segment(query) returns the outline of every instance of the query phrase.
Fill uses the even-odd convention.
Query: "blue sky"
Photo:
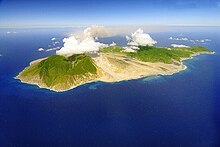
[[[210,26],[220,26],[220,0],[135,0],[131,1],[127,0],[0,0],[0,27],[28,27],[49,26],[47,27],[62,26],[87,25],[95,24],[106,25],[177,25]]]

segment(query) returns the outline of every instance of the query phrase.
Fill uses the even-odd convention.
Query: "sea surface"
[[[169,46],[174,43],[187,45],[200,45],[215,51],[215,55],[201,55],[183,62],[189,67],[185,70],[170,76],[163,76],[159,75],[133,80],[114,83],[109,83],[97,82],[86,84],[65,92],[58,93],[44,89],[41,89],[36,86],[22,83],[14,78],[21,71],[33,60],[55,54],[55,51],[43,52],[39,52],[38,48],[48,49],[54,47],[59,47],[63,46],[62,39],[66,37],[73,32],[79,30],[78,28],[40,29],[0,29],[0,136],[0,147],[49,147],[98,146],[106,147],[111,146],[158,147],[177,147],[181,146],[186,147],[215,147],[220,146],[220,28],[216,27],[188,27],[184,28],[177,28],[159,32],[151,32],[150,34],[157,42],[157,46]],[[120,45],[126,45],[126,39],[121,35],[112,37],[102,38],[99,40],[104,43],[110,43],[113,41]],[[174,40],[167,39],[170,37],[176,37],[181,38],[186,37],[192,40],[197,40],[208,39],[212,41],[202,42],[198,41],[194,44],[192,41]],[[55,45],[51,39],[54,37],[60,42]]]

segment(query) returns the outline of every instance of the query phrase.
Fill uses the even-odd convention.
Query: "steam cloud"
[[[107,46],[108,45],[95,41],[99,38],[97,37],[104,37],[107,33],[104,28],[105,27],[99,26],[92,26],[85,29],[82,34],[72,36],[68,38],[65,38],[63,39],[64,45],[60,50],[56,51],[56,54],[61,55],[68,55],[84,53],[89,52],[96,52],[100,49]]]
[[[111,33],[107,31],[108,30],[101,26],[93,26],[86,28],[83,32],[83,33],[73,35],[68,38],[63,38],[64,45],[61,49],[56,51],[56,54],[61,55],[68,56],[74,54],[78,54],[90,52],[97,52],[102,48],[109,46],[114,46],[118,45],[114,42],[113,42],[109,45],[98,42],[97,39],[100,37],[104,37],[108,36],[113,35],[111,31]],[[134,52],[139,49],[138,46],[140,45],[145,46],[147,45],[152,46],[158,42],[154,40],[150,37],[150,35],[146,33],[141,29],[137,29],[134,33],[131,33],[131,36],[126,36],[127,41],[128,41],[127,45],[129,46],[125,47],[124,46],[124,51],[127,52]]]

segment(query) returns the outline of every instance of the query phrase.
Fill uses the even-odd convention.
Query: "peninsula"
[[[119,81],[135,79],[147,76],[156,75],[170,75],[174,73],[178,72],[187,68],[182,61],[190,58],[197,55],[204,54],[213,54],[214,52],[205,48],[200,46],[196,46],[184,48],[168,48],[164,47],[144,46],[138,46],[139,49],[134,52],[126,52],[124,48],[120,46],[110,46],[102,49],[98,52],[94,53],[76,54],[68,56],[53,55],[49,57],[41,59],[36,60],[31,62],[29,67],[26,68],[15,77],[25,83],[37,85],[41,88],[46,88],[58,92],[66,91],[73,88],[83,84],[96,81],[111,82],[117,82]]]

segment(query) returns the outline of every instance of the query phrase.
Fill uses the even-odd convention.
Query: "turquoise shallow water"
[[[25,67],[33,60],[53,54],[54,52],[41,53],[36,51],[40,46],[46,48],[53,36],[61,40],[72,30],[59,29],[57,30],[48,29],[42,30],[18,30],[16,34],[6,35],[4,30],[0,30],[0,52],[3,56],[0,57],[0,146],[4,147],[13,146],[19,147],[34,146],[144,146],[191,146],[195,147],[208,146],[218,146],[220,135],[220,94],[219,90],[220,84],[220,54],[220,44],[218,40],[220,37],[220,31],[202,29],[194,30],[189,29],[179,32],[175,32],[151,33],[152,37],[159,42],[157,46],[167,46],[173,43],[183,43],[189,45],[194,45],[187,42],[176,42],[167,39],[171,36],[177,36],[181,34],[193,39],[202,39],[207,38],[213,40],[205,44],[200,43],[195,45],[201,45],[210,48],[217,53],[213,55],[202,55],[183,62],[188,66],[187,70],[168,76],[159,76],[146,77],[141,79],[112,83],[95,82],[83,85],[69,91],[61,93],[54,92],[44,89],[40,89],[36,86],[22,83],[13,78]],[[101,42],[111,42],[112,39],[121,44],[125,44],[125,40],[120,35],[115,37],[102,39]]]

